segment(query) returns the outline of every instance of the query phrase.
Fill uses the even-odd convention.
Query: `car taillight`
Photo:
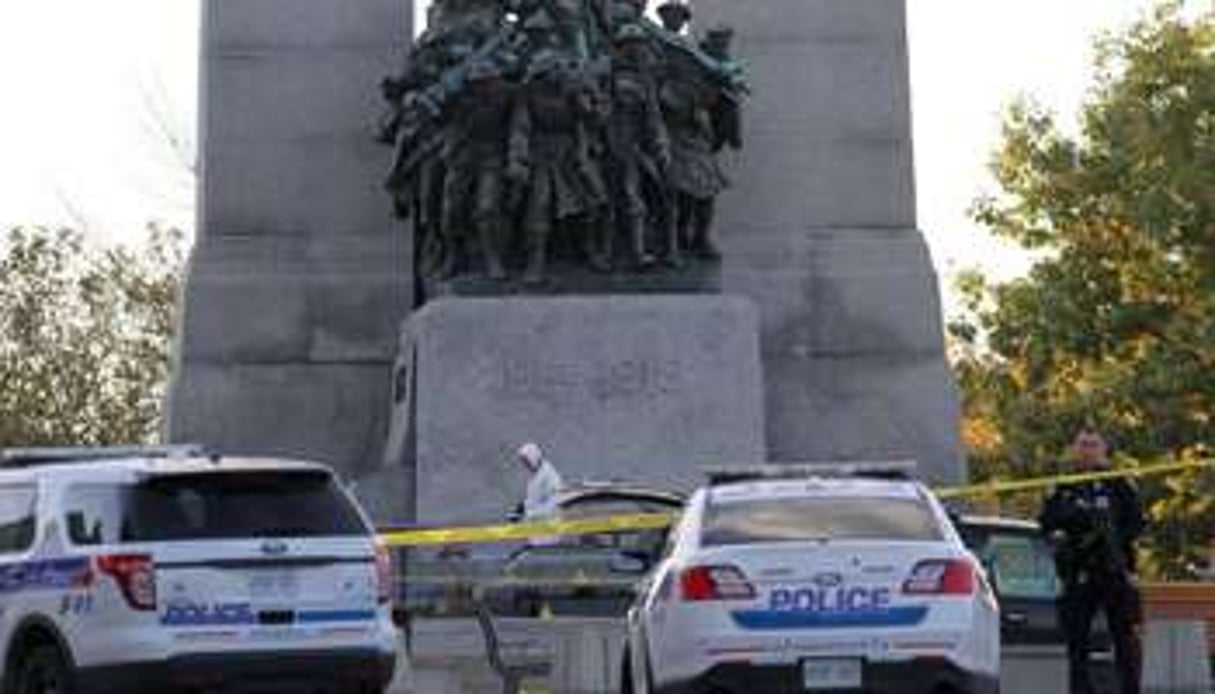
[[[913,595],[974,595],[977,583],[975,567],[970,561],[963,559],[924,560],[916,565],[903,586],[903,593]]]
[[[147,555],[120,554],[122,555],[100,555],[95,558],[95,564],[98,572],[114,579],[128,605],[135,610],[154,611],[157,606],[156,580],[152,557]]]
[[[380,604],[388,603],[392,597],[393,564],[391,552],[387,546],[380,544],[376,544],[376,564],[377,596]]]
[[[745,600],[755,598],[755,590],[741,570],[732,566],[724,565],[722,566],[698,566],[689,568],[680,573],[681,597],[686,601]]]

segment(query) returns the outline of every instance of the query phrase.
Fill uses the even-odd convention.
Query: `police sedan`
[[[996,599],[979,563],[961,541],[940,504],[922,484],[904,480],[815,477],[769,479],[770,474],[703,487],[693,495],[672,534],[667,552],[648,578],[630,612],[622,679],[625,692],[853,692],[935,694],[984,694],[998,692],[1000,625]]]

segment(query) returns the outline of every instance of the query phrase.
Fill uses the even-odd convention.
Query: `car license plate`
[[[863,684],[862,667],[860,659],[812,659],[803,661],[802,666],[803,683],[806,690],[814,691],[860,688]]]
[[[299,585],[298,576],[290,570],[263,570],[254,572],[248,579],[248,586],[251,597],[255,599],[292,599],[296,597],[299,591]]]

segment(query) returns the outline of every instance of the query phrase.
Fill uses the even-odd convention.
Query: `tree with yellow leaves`
[[[1072,134],[1051,114],[1024,102],[1010,109],[993,168],[1001,192],[976,202],[974,217],[994,233],[1034,253],[1036,262],[1026,277],[998,284],[973,271],[958,278],[966,309],[950,326],[953,360],[964,395],[964,436],[978,477],[1015,477],[1052,473],[1054,460],[1077,429],[1088,422],[1104,430],[1115,444],[1118,464],[1130,466],[1168,459],[1200,458],[1215,453],[1215,103],[1215,11],[1187,15],[1180,1],[1169,1],[1122,35],[1101,40],[1096,81]],[[1214,482],[1209,475],[1192,475],[1149,486],[1153,522],[1145,553],[1150,571],[1177,577],[1189,573],[1215,530]]]

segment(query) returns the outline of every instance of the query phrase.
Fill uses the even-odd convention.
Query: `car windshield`
[[[943,539],[942,531],[931,510],[925,503],[916,499],[881,497],[834,497],[803,497],[751,499],[712,503],[707,507],[702,532],[702,543],[707,546],[765,542],[844,540],[938,541]]]
[[[66,508],[69,537],[76,544],[94,544],[273,537],[360,536],[368,532],[359,514],[328,473],[312,471],[259,471],[172,475],[154,478],[133,486],[103,485],[80,485],[70,489]]]

